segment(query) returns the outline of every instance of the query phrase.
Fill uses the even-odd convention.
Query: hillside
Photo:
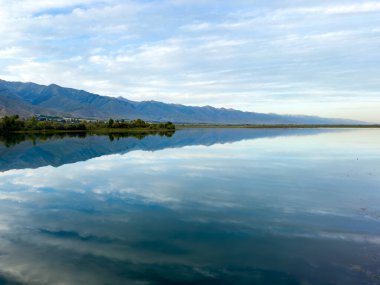
[[[340,119],[332,119],[309,116],[296,116],[258,113],[252,112],[246,112],[230,109],[209,107],[211,106],[199,107],[187,106],[176,104],[170,104],[154,101],[143,101],[141,102],[131,101],[124,98],[117,98],[97,95],[81,90],[66,88],[53,84],[47,86],[31,83],[11,82],[0,80],[0,116],[18,114],[25,117],[37,114],[50,115],[69,116],[81,118],[102,119],[114,118],[119,119],[135,119],[140,118],[147,121],[171,121],[177,123],[198,123],[221,124],[347,124],[360,123],[355,121]]]

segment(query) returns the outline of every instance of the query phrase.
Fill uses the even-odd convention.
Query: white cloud
[[[279,4],[269,1],[253,3],[241,0],[231,4],[214,1],[159,1],[151,2],[110,0],[101,2],[93,0],[45,1],[26,1],[0,1],[0,63],[2,67],[0,76],[5,79],[28,81],[47,84],[52,82],[111,96],[124,96],[136,100],[162,100],[175,103],[221,105],[232,107],[249,106],[255,112],[255,104],[259,102],[267,107],[261,111],[272,112],[283,111],[275,101],[293,100],[294,95],[304,102],[329,98],[336,101],[331,106],[329,116],[334,115],[334,107],[343,99],[334,95],[349,90],[358,103],[368,102],[367,109],[371,107],[379,89],[378,72],[380,33],[380,2],[330,1],[323,5],[318,1]],[[378,114],[357,111],[363,119],[375,120]],[[331,97],[326,93],[318,97],[319,90],[332,90]],[[188,74],[198,74],[202,77],[194,81]],[[303,108],[296,108],[291,112],[302,113]],[[320,109],[315,112],[326,114]]]
[[[20,56],[20,55],[23,51],[23,49],[19,47],[6,47],[8,48],[0,49],[0,58],[12,59],[12,58]]]
[[[365,2],[361,3],[344,5],[333,5],[325,7],[321,7],[305,9],[304,10],[300,9],[301,14],[302,13],[307,12],[315,13],[336,14],[340,14],[369,13],[373,13],[380,12],[380,3],[378,2]]]

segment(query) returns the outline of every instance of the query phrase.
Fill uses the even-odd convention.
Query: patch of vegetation
[[[13,116],[6,116],[0,119],[0,133],[1,135],[18,132],[47,132],[62,131],[66,132],[71,131],[92,131],[101,130],[105,131],[109,130],[111,131],[116,130],[120,132],[122,129],[129,130],[156,130],[154,131],[163,130],[175,130],[175,126],[172,122],[160,123],[154,123],[146,122],[140,119],[130,121],[109,119],[108,121],[92,121],[78,120],[80,119],[66,121],[61,119],[59,120],[39,120],[35,117],[33,117],[26,119],[21,118],[17,115]]]

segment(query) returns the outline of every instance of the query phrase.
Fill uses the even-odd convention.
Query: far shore
[[[266,129],[288,129],[311,128],[345,128],[343,129],[352,128],[380,128],[380,124],[360,125],[330,125],[318,124],[314,125],[310,124],[302,124],[298,125],[294,124],[289,125],[285,124],[273,124],[275,125],[267,124],[245,124],[247,125],[242,124],[238,125],[226,124],[176,124],[176,129],[199,128],[243,128]]]

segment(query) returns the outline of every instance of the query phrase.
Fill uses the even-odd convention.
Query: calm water
[[[128,137],[110,136],[23,138],[6,138],[0,146],[0,284],[269,284],[325,284],[359,285],[364,284],[380,284],[380,130],[263,130],[221,129],[201,130],[193,129],[178,131],[173,135]]]

